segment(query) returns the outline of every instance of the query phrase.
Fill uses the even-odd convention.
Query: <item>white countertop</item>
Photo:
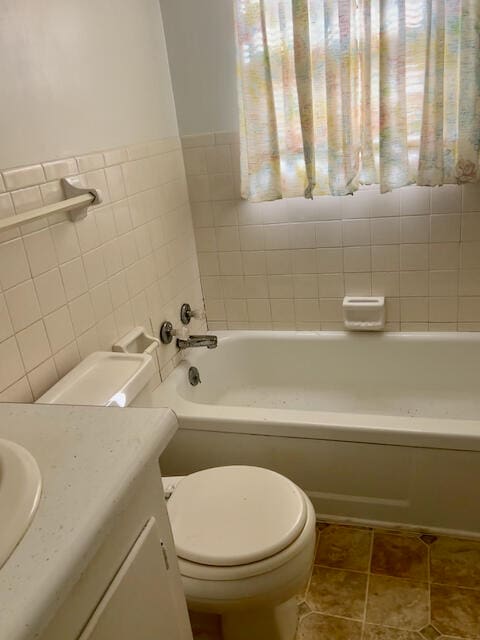
[[[39,508],[27,533],[0,571],[0,640],[31,640],[39,636],[41,630],[57,609],[90,560],[93,553],[108,532],[106,524],[116,512],[118,504],[147,463],[162,453],[178,427],[174,413],[166,409],[78,407],[43,405],[0,404],[0,436],[23,445],[36,459],[42,474],[43,487]]]

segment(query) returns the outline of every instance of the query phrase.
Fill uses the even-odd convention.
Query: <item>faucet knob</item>
[[[181,305],[180,314],[180,319],[183,325],[188,325],[192,318],[200,319],[205,320],[206,318],[205,309],[192,309],[190,303],[185,303]]]
[[[160,337],[160,341],[164,344],[169,344],[173,341],[174,331],[172,323],[168,321],[164,321],[161,326],[159,335]]]
[[[194,313],[189,303],[185,303],[181,305],[180,314],[180,319],[183,325],[188,325],[193,317],[194,317]]]
[[[189,335],[189,331],[187,327],[183,326],[178,329],[174,328],[172,322],[166,321],[161,324],[160,330],[160,341],[164,344],[170,344],[175,336],[181,339],[187,339]]]

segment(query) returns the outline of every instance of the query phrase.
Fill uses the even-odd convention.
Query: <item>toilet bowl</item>
[[[315,513],[310,500],[294,483],[277,473],[263,468],[243,466],[228,466],[204,470],[187,476],[176,485],[167,504],[181,573],[188,605],[192,610],[221,614],[224,640],[290,640],[294,639],[297,623],[297,596],[306,586],[313,561],[315,538]]]
[[[306,586],[313,562],[315,539],[315,514],[312,504],[304,492],[292,482],[274,471],[251,466],[229,466],[208,469],[176,479],[164,478],[169,515],[187,602],[191,610],[221,614],[224,640],[294,640],[297,623],[297,596]],[[39,399],[39,403],[128,406],[141,391],[146,389],[154,369],[148,355],[120,354],[97,352],[89,356]]]

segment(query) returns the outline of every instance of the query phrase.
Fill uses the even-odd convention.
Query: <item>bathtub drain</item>
[[[188,373],[188,377],[189,381],[192,386],[196,386],[200,383],[201,383],[200,375],[198,370],[196,367],[192,366],[191,368],[190,366]]]

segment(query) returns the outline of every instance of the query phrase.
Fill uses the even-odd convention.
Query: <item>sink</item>
[[[23,447],[18,444],[8,440],[0,439],[0,569],[11,554],[27,530],[33,519],[39,503],[41,491],[41,475],[40,470],[33,456]]]

